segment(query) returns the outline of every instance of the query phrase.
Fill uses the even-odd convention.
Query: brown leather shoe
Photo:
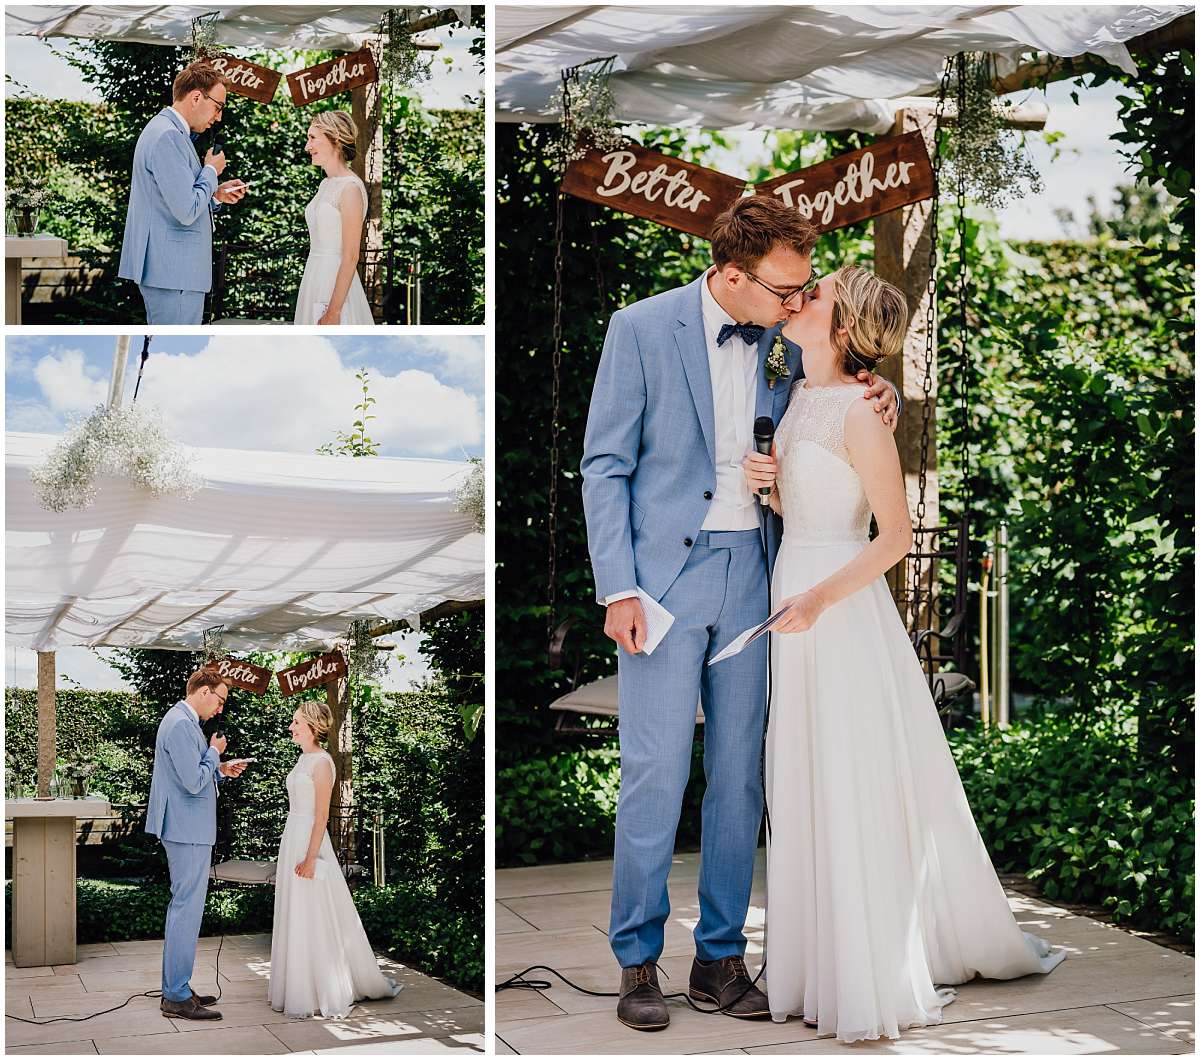
[[[221,1020],[222,1016],[220,1012],[214,1009],[200,1005],[195,999],[190,997],[187,1001],[175,1002],[162,997],[160,1004],[160,1010],[164,1017],[201,1021]]]
[[[689,993],[691,998],[717,1004],[727,1015],[747,1019],[765,1018],[771,1015],[767,998],[750,980],[743,957],[731,956],[710,962],[703,962],[698,957],[694,959],[690,974]]]
[[[191,999],[201,1006],[204,1007],[210,1006],[216,1003],[218,997],[211,995],[197,995],[193,990],[191,993]]]
[[[616,1017],[625,1025],[640,1031],[651,1031],[665,1029],[670,1023],[667,1007],[658,982],[657,969],[653,962],[646,962],[641,965],[622,969]]]

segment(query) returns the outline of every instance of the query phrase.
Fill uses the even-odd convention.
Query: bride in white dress
[[[361,179],[351,171],[347,163],[354,158],[357,129],[350,115],[343,111],[327,111],[317,114],[308,130],[305,149],[314,163],[324,169],[326,175],[305,210],[310,239],[310,249],[298,295],[294,323],[330,325],[374,325],[374,320],[358,274],[361,236],[368,203],[367,191]]]
[[[325,704],[306,700],[295,712],[289,730],[302,752],[286,781],[290,807],[278,854],[268,1002],[274,1010],[304,1018],[318,1013],[327,1018],[344,1018],[358,999],[394,997],[402,987],[381,972],[355,907],[326,830],[335,771],[333,758],[318,746],[332,725],[332,714]]]
[[[766,974],[771,1015],[779,1022],[795,1015],[842,1041],[896,1037],[905,1028],[935,1024],[956,992],[946,987],[979,976],[1004,979],[1051,970],[1066,956],[1018,927],[976,827],[925,679],[882,574],[909,552],[912,536],[900,463],[892,436],[853,375],[901,349],[908,317],[901,292],[861,268],[844,268],[824,279],[784,332],[803,348],[804,378],[796,382],[776,436],[778,479],[770,503],[784,519],[784,535],[773,573],[772,601],[792,605],[772,638],[772,702],[766,746],[766,788],[771,827],[767,861]],[[867,542],[872,512],[879,535]]]

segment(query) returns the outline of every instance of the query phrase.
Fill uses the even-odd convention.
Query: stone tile
[[[18,1054],[81,1055],[96,1055],[95,1044],[90,1040],[80,1041],[42,1045],[11,1048],[7,1047],[4,1052],[9,1055]]]
[[[945,1010],[945,1022],[950,1023],[1154,998],[1180,995],[1192,992],[1194,980],[1194,959],[1155,945],[1152,951],[1068,959],[1046,976],[1032,975],[1013,980],[975,980],[959,987],[959,998]]]
[[[495,931],[497,935],[536,930],[534,925],[517,914],[503,903],[496,902],[494,906],[495,918]]]
[[[177,1055],[255,1055],[280,1054],[288,1052],[287,1048],[263,1026],[207,1029],[189,1033],[151,1036],[132,1035],[94,1039],[97,1052],[104,1054]]]
[[[1047,939],[1053,946],[1065,949],[1069,959],[1117,954],[1152,953],[1163,949],[1148,940],[1137,937],[1117,928],[1089,918],[1068,913],[1063,915],[1038,911],[1016,911],[1016,918],[1022,930]]]
[[[122,992],[102,991],[98,992],[70,991],[59,990],[31,996],[33,1010],[39,1019],[63,1016],[78,1016],[94,1014],[121,1005],[129,999],[129,994]],[[120,1012],[159,1012],[159,999],[140,997],[130,1001]]]
[[[870,1053],[933,1055],[990,1054],[1024,1054],[1057,1055],[1109,1054],[1138,1055],[1175,1054],[1191,1051],[1187,1045],[1134,1020],[1100,1006],[1079,1008],[937,1026],[906,1031],[896,1040],[885,1039],[844,1044],[828,1038],[762,1047],[746,1046],[748,1054],[851,1055]]]
[[[495,1048],[494,1050],[496,1055],[517,1055],[515,1051],[497,1036],[495,1042]]]
[[[28,994],[7,999],[5,1005],[5,1015],[33,1018],[37,1015]]]
[[[122,971],[106,973],[94,972],[80,973],[77,978],[86,991],[107,992],[124,992],[126,996],[144,991],[161,989],[161,966],[137,971]],[[213,982],[211,975],[207,982]]]
[[[578,966],[592,964],[612,967],[613,959],[606,934],[592,927],[578,929],[514,934],[496,940],[496,973],[499,980],[532,965],[545,964],[555,967],[562,965]]]
[[[231,981],[239,981],[268,980],[270,971],[270,956],[249,955],[243,956],[225,951],[221,954],[220,973],[223,979]]]
[[[416,1039],[397,1043],[389,1043],[363,1044],[320,1050],[319,1053],[369,1053],[389,1055],[422,1055],[461,1054],[466,1051],[481,1053],[486,1052],[486,1040],[482,1034],[470,1034],[439,1038]]]
[[[289,1018],[286,1014],[275,1012],[264,999],[226,1002],[224,998],[214,1006],[221,1014],[220,1029],[229,1028],[259,1026],[289,1022]],[[173,1020],[177,1032],[191,1034],[210,1029],[214,1029],[214,1025],[199,1021]],[[158,1005],[157,999],[153,1004]]]
[[[103,942],[99,943],[77,944],[76,949],[77,960],[81,958],[114,955],[119,952],[112,943]]]
[[[161,978],[162,962],[161,955],[146,954],[117,954],[93,957],[81,957],[73,965],[55,965],[55,973],[61,975],[89,975],[130,972],[139,973],[149,972]],[[194,966],[197,970],[214,968],[214,952],[198,952]]]
[[[398,974],[388,971],[403,987],[399,995],[389,1001],[374,1000],[363,1003],[372,1007],[385,1004],[403,1010],[483,1007],[482,1001],[437,980],[405,968]]]
[[[1194,1015],[1195,995],[1183,995],[1145,1001],[1114,1004],[1107,1006],[1163,1033],[1189,1043],[1194,1043]]]
[[[569,930],[593,927],[607,931],[612,892],[607,887],[602,890],[539,896],[506,898],[503,905],[525,921],[541,930]]]
[[[526,989],[508,989],[496,993],[496,1022],[503,1022],[565,1014],[563,1009],[556,1005],[544,992]]]
[[[497,1023],[497,1036],[519,1053],[546,1054],[677,1054],[745,1049],[754,1046],[798,1041],[817,1033],[797,1021],[793,1024],[776,1024],[771,1021],[744,1021],[698,1013],[680,1004],[671,1004],[671,1027],[652,1034],[635,1031],[620,1024],[611,1009],[565,1016]]]
[[[321,1051],[350,1045],[373,1044],[384,1042],[395,1044],[414,1039],[447,1038],[457,1034],[471,1034],[481,1031],[482,1012],[468,1009],[431,1012],[399,1012],[386,1015],[354,1012],[345,1020],[328,1020],[317,1018],[270,1025],[270,1032],[291,1052]]]
[[[5,982],[30,978],[43,978],[52,976],[56,973],[52,966],[17,967],[11,964],[7,964],[5,970]]]
[[[169,1038],[176,1036],[171,1021],[162,1017],[156,1006],[130,1011],[130,1007],[99,1016],[87,1022],[85,1031],[94,1041],[100,1038],[118,1035],[144,1036],[145,1040]],[[6,1047],[79,1041],[83,1025],[76,1023],[57,1023],[40,1026],[16,1023],[9,1021],[5,1029]]]

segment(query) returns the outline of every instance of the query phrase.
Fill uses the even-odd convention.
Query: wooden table
[[[23,260],[35,258],[68,258],[68,248],[66,240],[48,235],[18,236],[6,235],[5,275],[5,324],[21,324],[22,318]]]
[[[13,818],[13,879],[11,948],[15,967],[38,967],[76,963],[76,819],[111,816],[111,804],[103,798],[38,800],[31,799],[6,799],[6,818]]]

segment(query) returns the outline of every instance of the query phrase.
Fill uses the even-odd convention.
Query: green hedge
[[[398,886],[378,887],[363,884],[351,892],[364,927],[374,948],[476,994],[484,990],[482,910],[454,911],[428,890]],[[77,938],[79,943],[161,938],[170,895],[169,885],[80,879],[77,894]],[[209,890],[201,930],[202,935],[253,933],[272,930],[275,889],[268,886],[223,886]],[[6,887],[6,930],[11,933],[11,885]]]

